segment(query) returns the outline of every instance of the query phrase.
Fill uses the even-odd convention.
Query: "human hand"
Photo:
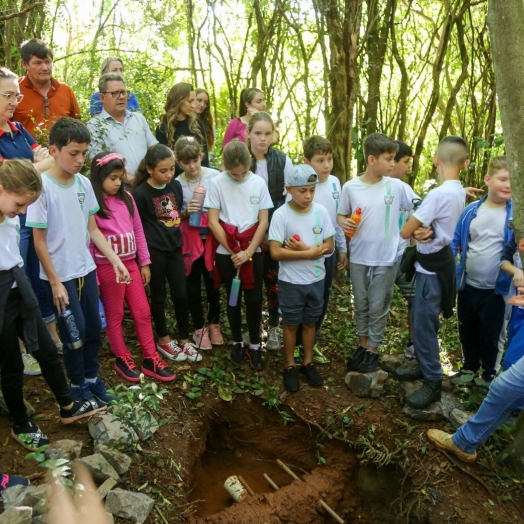
[[[308,246],[301,240],[299,235],[293,235],[284,241],[285,248],[295,251],[304,251],[309,249],[309,246]]]
[[[254,115],[254,114],[259,112],[259,111],[252,107],[248,108],[247,107],[247,111],[250,115],[250,116]]]
[[[339,253],[339,257],[337,265],[337,269],[339,270],[343,270],[346,269],[348,261],[347,253]]]
[[[348,217],[343,220],[341,226],[345,234],[346,233],[347,234],[357,230],[358,228],[358,224],[353,220],[349,217]]]
[[[482,189],[471,187],[466,187],[464,189],[466,193],[466,197],[475,199],[480,195],[484,193],[484,190]]]
[[[190,214],[197,212],[198,212],[201,210],[201,206],[198,201],[199,200],[192,200],[188,202],[187,209],[187,213]]]
[[[79,486],[76,488],[73,498],[68,494],[61,481],[55,477],[51,485],[50,509],[46,521],[50,524],[108,524],[109,520],[105,511],[90,474],[86,467],[79,464],[75,466],[75,478]]]
[[[523,270],[516,268],[514,273],[513,276],[513,282],[514,286],[518,288],[520,287],[524,287],[524,274]]]
[[[118,259],[118,262],[113,265],[117,280],[117,283],[128,284],[132,281],[132,280],[129,273],[127,269],[120,259]]]
[[[325,253],[325,249],[323,248],[321,244],[316,244],[318,245],[309,246],[308,250],[310,256],[307,258],[314,260],[318,260],[316,259],[322,258]]]
[[[241,251],[237,253],[232,255],[231,258],[235,268],[238,269],[245,263],[249,260],[249,259],[245,251]]]
[[[39,145],[34,149],[33,150],[34,160],[35,162],[39,162],[44,160],[50,157],[50,154],[47,148],[43,147]]]
[[[426,227],[420,226],[414,231],[413,235],[416,240],[421,243],[427,243],[431,241],[434,233],[432,228],[430,227]]]
[[[65,312],[69,304],[69,300],[68,293],[66,289],[63,284],[59,280],[59,282],[49,284],[51,285],[53,298],[53,302],[59,313]]]
[[[142,280],[144,287],[148,285],[150,281],[151,277],[151,273],[149,264],[146,266],[142,266],[140,269]]]

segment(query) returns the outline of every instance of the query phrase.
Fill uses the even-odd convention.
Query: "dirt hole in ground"
[[[186,500],[193,503],[194,513],[188,520],[193,523],[248,524],[274,523],[319,524],[336,522],[319,504],[320,497],[347,522],[391,522],[391,504],[398,497],[400,482],[393,469],[383,468],[378,470],[372,466],[360,467],[356,453],[345,443],[324,438],[319,431],[297,420],[286,425],[279,411],[270,411],[255,400],[237,398],[232,404],[220,404],[219,410],[210,413],[204,425],[202,439],[205,443],[191,468],[190,489]],[[235,504],[223,486],[226,479],[233,475],[242,476],[257,495]],[[276,464],[278,458],[288,465],[301,480],[296,482]],[[275,492],[264,479],[264,472],[281,488]]]

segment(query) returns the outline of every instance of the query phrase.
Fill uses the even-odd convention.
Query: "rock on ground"
[[[64,439],[52,443],[48,446],[44,452],[46,459],[50,460],[65,459],[70,461],[76,459],[80,456],[83,444],[78,441],[68,439]]]
[[[369,373],[347,372],[345,380],[346,384],[352,392],[354,394],[360,397],[365,397],[378,398],[383,391],[385,381],[389,378],[389,374],[383,370],[379,370],[374,372]]]
[[[88,428],[91,436],[100,444],[114,443],[133,443],[138,441],[139,437],[133,429],[125,426],[113,416],[109,414],[106,414],[99,417],[93,417],[88,423]]]
[[[32,508],[24,506],[19,507],[9,506],[0,516],[0,524],[31,524],[32,516]]]
[[[113,487],[117,485],[117,481],[116,481],[112,478],[108,478],[97,490],[98,494],[102,500],[106,497],[109,492],[113,489]]]
[[[109,478],[111,478],[118,482],[120,481],[119,475],[104,457],[101,454],[97,453],[96,454],[78,459],[78,460],[86,465],[92,473],[95,482],[102,483]]]
[[[144,494],[127,491],[118,488],[109,492],[106,498],[106,510],[116,516],[135,522],[141,523],[145,521],[154,506],[155,501],[151,498]]]
[[[402,412],[406,415],[416,420],[423,421],[435,421],[445,419],[444,413],[442,407],[442,403],[438,401],[431,404],[426,408],[421,410],[415,409],[411,407],[407,404],[404,407]]]
[[[468,421],[474,414],[469,412],[456,409],[454,409],[450,414],[449,420],[455,429],[457,429]]]
[[[144,441],[152,437],[155,432],[159,429],[159,424],[155,417],[149,412],[142,412],[137,414],[138,418],[136,423],[132,424],[133,428],[136,432],[140,440]]]
[[[389,373],[393,374],[395,370],[401,367],[407,369],[416,368],[418,365],[418,360],[414,359],[407,359],[403,355],[393,354],[381,354],[379,357],[379,364],[383,370]]]
[[[97,443],[94,449],[96,453],[100,453],[111,465],[116,471],[120,475],[121,475],[127,472],[132,462],[131,458],[127,455],[117,450],[111,448],[106,445]]]

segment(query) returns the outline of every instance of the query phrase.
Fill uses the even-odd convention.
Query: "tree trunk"
[[[515,232],[518,242],[524,237],[524,150],[522,146],[522,123],[524,119],[524,55],[521,51],[524,47],[524,3],[520,0],[490,0],[488,6],[488,21],[491,38],[495,76],[501,117],[512,188],[512,192]],[[507,451],[510,467],[520,473],[524,473],[524,415],[521,414],[513,432],[514,442]],[[520,258],[524,258],[521,249]]]

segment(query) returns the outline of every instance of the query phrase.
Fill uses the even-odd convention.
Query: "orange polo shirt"
[[[31,135],[35,137],[43,132],[48,131],[54,123],[61,117],[66,116],[81,119],[81,112],[73,90],[68,85],[53,78],[51,80],[51,87],[48,92],[46,99],[38,90],[34,88],[32,83],[28,76],[24,76],[19,79],[20,92],[25,96],[22,102],[18,105],[12,120],[20,122],[28,130]]]

